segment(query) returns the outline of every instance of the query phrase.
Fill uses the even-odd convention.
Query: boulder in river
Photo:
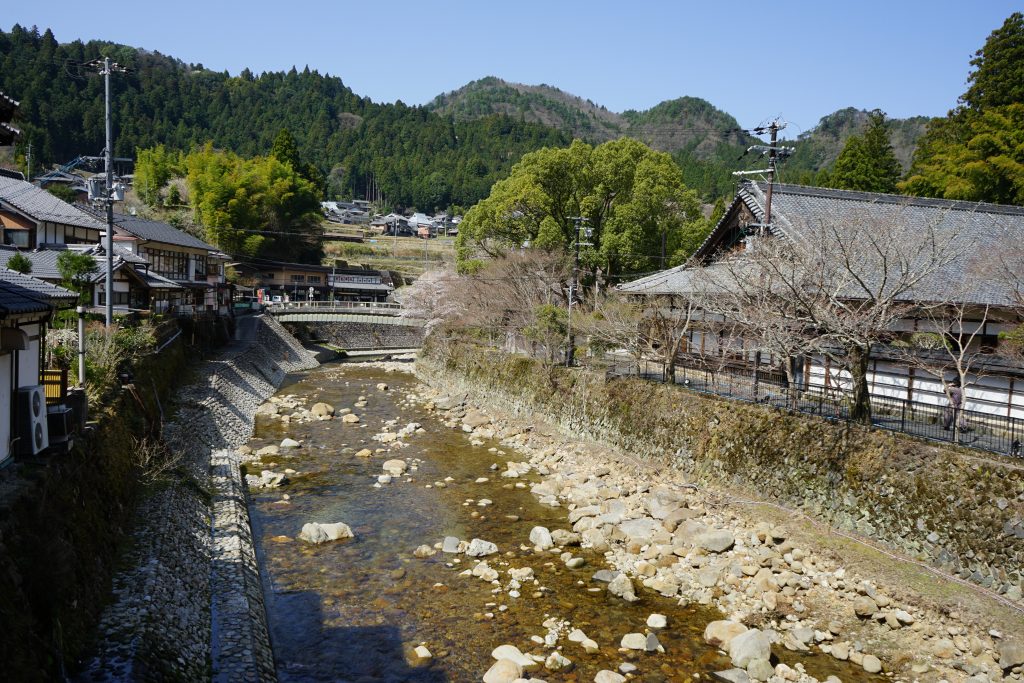
[[[360,422],[360,418],[353,413],[347,413],[342,418],[342,422],[347,423],[356,423]]]
[[[767,633],[755,628],[746,631],[734,637],[729,644],[728,653],[734,666],[745,668],[753,661],[759,659],[771,660],[771,643]]]
[[[385,472],[394,476],[400,476],[406,472],[408,465],[404,460],[398,459],[393,459],[384,462],[382,467]]]
[[[540,526],[534,526],[529,535],[530,542],[537,548],[541,550],[546,550],[552,548],[554,544],[550,531],[546,527]]]
[[[493,543],[477,538],[471,540],[468,548],[466,549],[465,554],[471,557],[478,557],[490,555],[498,552],[497,546]]]
[[[297,441],[291,438],[284,438],[280,444],[280,448],[285,449],[292,449],[301,447],[301,444]]]
[[[300,539],[314,544],[318,544],[348,538],[353,538],[354,534],[349,526],[343,523],[330,523],[324,524],[312,522],[304,525],[299,535]]]
[[[620,647],[632,650],[646,650],[647,640],[645,635],[640,633],[628,633],[621,638]]]
[[[632,581],[626,574],[619,574],[612,579],[608,585],[608,591],[614,595],[622,598],[628,602],[634,602],[638,600],[634,588]]]
[[[732,640],[737,636],[747,631],[747,627],[740,622],[728,620],[717,620],[709,623],[706,628],[704,634],[704,638],[705,642],[711,645],[727,651]]]
[[[336,412],[334,406],[324,402],[318,402],[311,407],[310,411],[316,418],[328,418],[334,416],[335,412]]]
[[[580,545],[582,539],[581,538],[580,534],[562,529],[557,529],[550,531],[551,538],[555,545],[560,546],[569,546]]]
[[[483,683],[510,683],[522,677],[523,669],[519,664],[509,659],[500,659],[483,675]]]
[[[259,476],[250,474],[245,476],[246,484],[251,488],[276,488],[288,482],[286,475],[283,473],[278,473],[268,470],[263,470]]]
[[[442,552],[447,553],[460,553],[460,539],[453,536],[448,536],[443,539],[442,548]]]
[[[519,649],[511,645],[505,644],[497,647],[493,650],[491,654],[494,659],[499,660],[505,659],[514,662],[523,669],[530,670],[539,668],[540,664],[530,657],[522,653]]]

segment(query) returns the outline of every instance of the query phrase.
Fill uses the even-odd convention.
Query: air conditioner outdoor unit
[[[18,453],[22,455],[35,455],[49,447],[46,400],[43,385],[20,387],[17,393],[17,411],[18,421],[16,435],[18,437],[17,446]]]

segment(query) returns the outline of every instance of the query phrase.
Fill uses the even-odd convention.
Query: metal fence
[[[671,379],[663,362],[647,360],[638,363],[617,357],[608,359],[606,377],[634,377],[661,382],[671,381],[689,390],[792,410],[832,420],[850,421],[850,397],[835,389],[824,391],[819,387],[798,389],[791,387],[784,373],[750,369],[701,367],[684,363],[676,365]],[[989,413],[873,395],[871,399],[872,424],[876,427],[928,439],[1021,458],[1024,438],[1024,419]]]

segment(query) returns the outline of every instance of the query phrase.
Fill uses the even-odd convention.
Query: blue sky
[[[1,12],[5,30],[17,23],[52,28],[59,41],[100,38],[142,47],[236,75],[245,66],[256,72],[306,66],[338,76],[357,93],[376,100],[420,104],[487,74],[529,84],[547,83],[617,111],[648,108],[661,101],[685,95],[699,96],[737,117],[742,126],[752,126],[779,115],[792,123],[789,136],[814,126],[821,116],[846,106],[883,109],[892,117],[945,114],[964,90],[971,55],[1020,3],[1001,0],[812,2],[778,1],[773,3],[576,1],[444,2],[374,0],[359,2],[233,2],[214,0],[100,5],[56,0],[48,3],[20,3]]]

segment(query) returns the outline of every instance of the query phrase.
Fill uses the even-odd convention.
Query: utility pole
[[[126,73],[127,69],[111,61],[109,57],[104,57],[102,61],[94,60],[85,65],[100,69],[99,73],[104,76],[105,84],[105,126],[106,132],[105,165],[105,186],[102,198],[105,204],[107,221],[107,227],[105,243],[106,259],[105,312],[105,323],[109,329],[113,323],[113,204],[115,200],[115,190],[113,178],[113,146],[110,75],[114,72]]]
[[[32,145],[30,141],[27,146],[26,158],[27,168],[27,173],[26,180],[31,183],[32,177]]]
[[[755,170],[733,172],[734,176],[757,175],[766,175],[768,182],[766,196],[764,220],[757,225],[759,234],[763,233],[770,228],[772,213],[772,203],[773,189],[778,159],[788,156],[795,150],[791,147],[778,147],[778,132],[785,128],[787,124],[776,119],[767,126],[762,126],[752,129],[753,133],[760,135],[766,132],[770,134],[770,145],[753,145],[748,148],[743,156],[752,151],[759,151],[763,156],[766,152],[768,156],[768,168]]]
[[[579,272],[580,246],[590,246],[590,243],[580,243],[580,232],[582,227],[588,239],[591,235],[591,229],[583,226],[590,221],[585,217],[573,217],[574,225],[574,263],[572,279],[569,286],[567,328],[567,339],[566,366],[571,367],[574,363],[575,340],[572,328],[572,310],[575,296],[579,286]]]
[[[777,137],[778,131],[785,127],[785,123],[780,125],[778,119],[772,121],[769,127],[770,137],[770,142],[768,156],[768,184],[766,196],[766,203],[764,223],[766,229],[771,225],[771,219],[773,187],[776,170],[776,162],[778,154],[777,141]]]

